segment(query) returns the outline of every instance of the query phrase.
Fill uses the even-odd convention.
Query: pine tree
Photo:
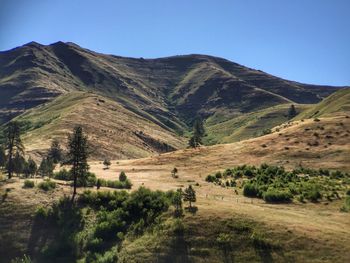
[[[294,105],[292,104],[289,109],[288,112],[288,118],[290,119],[294,118],[297,114],[296,110]]]
[[[195,202],[196,202],[196,195],[195,191],[192,187],[192,185],[189,185],[189,187],[185,189],[183,195],[183,199],[185,202],[189,202],[189,207],[192,208],[192,203]]]
[[[51,177],[53,174],[53,170],[55,169],[55,165],[52,159],[48,157],[44,158],[43,158],[41,163],[40,164],[38,171],[40,176],[44,177],[45,176]]]
[[[105,169],[109,169],[110,164],[111,166],[111,161],[107,159],[105,159],[103,163],[103,164],[105,167]]]
[[[182,198],[183,192],[182,194],[182,189],[177,189],[177,190],[174,194],[174,195],[172,199],[172,205],[174,205],[175,209],[175,216],[181,216],[182,214]]]
[[[73,179],[73,194],[71,200],[73,204],[76,193],[78,179],[82,183],[86,178],[89,170],[89,166],[87,162],[88,156],[89,155],[88,150],[88,141],[87,136],[84,135],[82,127],[78,126],[74,128],[73,135],[69,135],[68,140],[68,164],[72,165],[71,172]]]
[[[61,162],[63,158],[63,155],[61,147],[59,141],[56,139],[54,139],[51,144],[51,146],[48,152],[48,157],[56,164]]]
[[[194,123],[193,128],[193,134],[189,141],[189,145],[191,148],[195,148],[201,145],[202,143],[202,138],[205,134],[205,130],[202,122],[201,119],[197,118]]]
[[[127,177],[124,171],[121,171],[120,175],[119,176],[119,181],[124,182],[127,180]]]
[[[178,172],[178,170],[175,166],[171,172],[172,177],[174,178],[178,178],[177,174]]]
[[[27,171],[29,175],[29,176],[34,177],[36,173],[38,168],[37,169],[37,165],[33,159],[29,158],[27,162]]]
[[[8,178],[11,179],[15,168],[14,166],[14,162],[13,161],[16,154],[23,155],[24,153],[24,147],[21,140],[20,135],[20,127],[18,123],[16,122],[10,122],[7,127],[5,131],[5,149],[7,152],[7,167]]]
[[[20,176],[18,175],[23,174],[26,163],[26,162],[23,156],[17,151],[14,157],[12,163],[13,161],[13,172],[17,174],[17,176]]]

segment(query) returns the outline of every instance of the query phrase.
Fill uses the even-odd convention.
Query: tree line
[[[18,122],[14,121],[7,124],[4,133],[5,140],[3,145],[0,146],[0,166],[6,171],[8,179],[10,179],[15,175],[20,176],[21,174],[28,178],[29,177],[33,177],[38,174],[42,176],[52,176],[56,165],[60,163],[71,166],[70,172],[73,180],[73,189],[72,202],[74,201],[77,185],[87,179],[89,168],[87,161],[89,154],[89,149],[87,136],[85,135],[81,126],[78,126],[73,129],[73,133],[68,135],[67,151],[65,155],[61,148],[59,141],[55,139],[52,141],[51,146],[46,156],[43,157],[39,167],[30,156],[26,161],[25,156],[25,149],[22,142],[20,126]]]

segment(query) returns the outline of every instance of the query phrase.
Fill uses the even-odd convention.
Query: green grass
[[[295,118],[297,120],[310,118],[323,117],[331,116],[332,114],[340,112],[349,112],[350,110],[350,89],[346,88],[338,91],[329,96],[319,103],[307,110],[302,113]]]
[[[285,104],[283,105],[279,105],[255,112],[242,115],[220,123],[212,125],[209,124],[217,122],[217,120],[213,120],[214,117],[220,120],[223,116],[217,115],[208,119],[206,127],[207,135],[204,139],[205,143],[210,145],[218,143],[229,143],[256,137],[263,135],[264,131],[272,128],[288,121],[288,110],[291,104]],[[310,107],[310,105],[296,105],[297,112],[302,112]]]

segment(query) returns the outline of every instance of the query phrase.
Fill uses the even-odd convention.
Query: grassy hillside
[[[289,121],[288,115],[288,111],[290,107],[290,104],[285,104],[268,108],[258,111],[252,113],[248,113],[217,124],[211,124],[218,121],[222,115],[220,114],[214,115],[207,119],[207,123],[206,127],[207,135],[205,138],[205,142],[210,145],[220,143],[227,143],[239,141],[260,136],[267,132],[274,127]],[[298,113],[300,114],[307,109],[311,107],[311,105],[303,105],[295,105]]]
[[[310,86],[281,79],[257,70],[254,70],[224,59],[202,55],[194,55],[178,56],[156,59],[143,59],[127,58],[101,54],[82,48],[72,43],[59,42],[46,46],[33,42],[12,50],[0,52],[0,90],[4,95],[0,103],[0,108],[3,113],[2,117],[5,121],[10,118],[9,111],[17,114],[35,106],[46,102],[63,93],[74,91],[90,91],[110,98],[120,103],[126,108],[163,126],[175,130],[183,131],[187,128],[184,122],[189,123],[198,115],[205,119],[219,111],[224,111],[228,114],[239,114],[293,101],[297,103],[314,103],[337,89],[323,86]]]
[[[24,131],[23,139],[27,152],[44,152],[50,145],[52,138],[56,138],[63,144],[65,144],[67,136],[75,125],[82,125],[89,137],[92,149],[98,149],[93,151],[92,158],[131,158],[144,157],[156,153],[169,151],[184,147],[184,140],[174,133],[169,131],[150,121],[126,109],[116,102],[91,93],[77,92],[59,96],[59,97],[44,105],[36,107],[17,117],[16,120],[20,122]]]
[[[332,116],[336,114],[343,113],[345,112],[349,114],[350,110],[350,90],[349,88],[347,89],[343,89],[336,92],[331,95],[301,114],[295,119],[297,119],[322,117]]]
[[[192,184],[197,194],[197,213],[193,214],[186,212],[182,219],[174,220],[170,214],[164,214],[152,228],[137,233],[129,232],[122,236],[123,240],[118,249],[110,250],[105,256],[117,255],[122,262],[137,262],[141,257],[144,262],[153,262],[155,258],[160,262],[168,262],[170,258],[176,258],[182,262],[220,262],[232,258],[237,261],[262,262],[347,262],[350,258],[349,249],[350,239],[350,214],[341,211],[344,201],[346,183],[339,188],[340,180],[333,187],[340,197],[329,200],[324,196],[316,203],[308,201],[304,203],[296,200],[288,204],[269,204],[260,199],[245,197],[241,186],[235,187],[237,193],[231,188],[206,182],[205,178],[209,174],[239,165],[259,165],[263,163],[282,165],[287,169],[302,167],[307,168],[350,171],[350,147],[349,143],[350,119],[343,115],[334,117],[320,118],[318,122],[312,119],[280,125],[279,130],[265,136],[235,143],[218,145],[177,151],[135,160],[113,161],[110,169],[106,170],[100,161],[90,162],[91,171],[99,178],[116,180],[120,171],[124,171],[133,184],[132,191],[142,186],[155,190],[172,190]],[[57,228],[45,228],[32,217],[37,205],[48,205],[61,196],[71,194],[71,188],[60,181],[54,191],[44,192],[37,189],[23,189],[23,180],[15,179],[0,187],[2,197],[8,188],[10,190],[0,205],[0,225],[6,230],[0,232],[0,238],[10,240],[0,253],[8,257],[28,252],[28,243],[36,254],[42,247],[49,251],[59,247],[52,246]],[[75,242],[80,240],[81,248],[86,247],[94,231],[96,218],[95,209],[83,207],[81,211],[86,221],[83,228],[75,231],[76,237]],[[178,170],[178,178],[173,178],[170,172],[176,166]],[[91,243],[91,249],[99,249],[97,240]],[[324,178],[324,182],[331,184],[332,180]],[[116,203],[107,202],[110,207]],[[43,179],[35,179],[37,184]],[[108,250],[111,243],[107,243]]]

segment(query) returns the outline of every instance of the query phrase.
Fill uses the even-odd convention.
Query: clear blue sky
[[[98,0],[94,1],[62,0],[0,0],[0,50],[7,50],[31,41],[36,41],[43,44],[49,44],[60,40],[73,42],[95,51],[125,56],[151,58],[182,54],[199,53],[219,56],[287,79],[316,84],[350,85],[350,0],[198,0]]]

